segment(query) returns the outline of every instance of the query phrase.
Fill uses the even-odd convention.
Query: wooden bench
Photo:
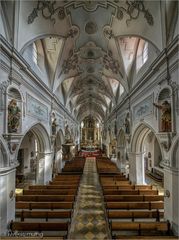
[[[55,178],[60,179],[65,179],[63,180],[69,179],[67,180],[76,179],[81,179],[81,175],[63,175],[65,174],[61,175],[63,174],[59,174],[55,176]]]
[[[54,179],[53,181],[49,181],[49,184],[53,184],[67,186],[67,187],[70,186],[78,187],[79,183],[77,182],[78,183],[72,182],[74,183],[68,182],[64,182],[56,180],[56,182]]]
[[[128,190],[132,189],[137,190],[152,190],[152,185],[119,185],[121,186],[117,185],[113,185],[115,186],[109,185],[107,185],[103,186],[102,184],[103,191],[104,190],[108,189],[121,190]]]
[[[131,185],[132,184],[128,181],[119,181],[115,182],[111,181],[112,182],[103,182],[105,183],[101,182],[101,184],[103,187],[108,186],[115,186],[115,185],[120,187],[121,186]]]
[[[108,202],[137,202],[155,201],[164,201],[164,196],[160,195],[105,195],[104,198],[105,201]]]
[[[75,200],[75,196],[73,195],[34,195],[36,196],[32,195],[18,195],[20,196],[16,196],[16,200],[17,202],[20,201],[37,202],[73,202]]]
[[[27,211],[21,210],[23,211],[16,211],[16,218],[20,218],[22,222],[23,221],[25,220],[23,219],[30,218],[45,218],[47,222],[49,220],[47,219],[56,218],[69,218],[70,220],[71,216],[71,210],[65,211]]]
[[[76,184],[80,182],[80,179],[73,179],[75,178],[69,179],[71,178],[65,179],[60,179],[57,177],[53,178],[52,181],[55,181],[62,182],[62,185],[64,183],[68,183],[68,184],[72,182],[74,184],[75,183]]]
[[[65,188],[73,187],[74,188],[78,188],[79,184],[70,184],[72,183],[68,184],[70,183],[64,184],[59,183],[61,182],[55,181],[49,181],[49,185],[56,185],[63,186]]]
[[[35,231],[39,232],[44,231],[64,231],[68,232],[69,222],[19,222],[13,221],[15,222],[11,222],[10,227],[11,230],[14,231]]]
[[[116,211],[109,210],[107,211],[107,215],[109,219],[124,218],[130,218],[133,222],[135,218],[154,218],[157,220],[155,221],[160,221],[160,219],[164,217],[164,212],[162,212],[157,209],[157,210],[134,211],[127,210],[129,211],[124,210],[118,211],[114,210]]]
[[[108,189],[106,190],[107,189],[103,190],[103,194],[106,195],[158,195],[158,190],[137,190],[133,189],[129,190],[131,189],[127,190],[118,190]]]
[[[75,187],[72,185],[65,186],[63,185],[30,185],[29,188],[30,190],[41,189],[58,189],[58,191],[73,190],[75,190],[75,192],[78,188],[78,186],[75,186]]]
[[[73,209],[73,202],[36,202],[38,203],[34,202],[16,202],[16,209],[30,209],[28,210],[37,209],[52,209],[50,210],[57,209]]]
[[[28,190],[23,190],[23,194],[26,195],[76,195],[77,191],[77,190],[70,189],[64,190],[56,189],[58,190],[54,189],[32,189]]]
[[[157,201],[158,202],[107,202],[106,205],[106,209],[129,209],[127,210],[134,209],[146,209],[150,210],[155,209],[163,209],[164,207],[164,203],[162,200],[161,202]]]
[[[148,231],[146,232],[155,231],[163,232],[167,234],[170,234],[170,225],[168,221],[166,222],[122,222],[112,221],[110,224],[111,231],[137,231],[138,235],[141,235],[143,231]]]

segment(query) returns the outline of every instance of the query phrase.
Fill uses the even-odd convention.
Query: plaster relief
[[[142,119],[146,116],[151,115],[153,112],[153,95],[151,95],[149,96],[141,102],[135,106],[134,106],[133,110],[134,120],[141,119]]]
[[[27,114],[31,116],[39,119],[44,121],[48,121],[48,108],[46,106],[36,99],[28,94],[27,95]]]

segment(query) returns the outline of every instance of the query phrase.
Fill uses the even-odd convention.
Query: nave
[[[178,239],[172,235],[169,222],[164,217],[164,196],[158,194],[158,191],[151,185],[136,185],[131,183],[117,168],[107,157],[97,156],[99,157],[75,157],[72,161],[66,162],[62,172],[57,175],[46,185],[30,185],[28,190],[23,189],[23,195],[16,195],[16,220],[12,221],[9,227],[9,234],[11,237],[19,234],[20,237],[27,236],[31,234],[37,239],[40,237],[44,239],[140,239]]]

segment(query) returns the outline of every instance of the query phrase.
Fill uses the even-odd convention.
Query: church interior
[[[179,37],[178,0],[91,0],[1,0],[0,5],[0,239],[76,239],[80,240],[141,239],[179,239],[179,69]]]

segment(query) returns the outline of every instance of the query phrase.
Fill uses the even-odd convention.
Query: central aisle
[[[80,240],[85,239],[111,239],[108,226],[105,215],[104,207],[104,203],[103,199],[97,171],[96,164],[96,159],[92,157],[88,157],[90,158],[86,158],[82,179],[80,185],[73,217],[68,239],[76,239]]]

